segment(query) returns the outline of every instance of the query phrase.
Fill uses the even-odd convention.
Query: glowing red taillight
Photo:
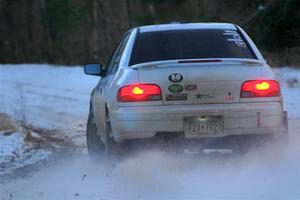
[[[251,80],[243,83],[241,89],[241,98],[258,97],[273,97],[280,96],[280,91],[279,84],[274,80]]]
[[[117,100],[120,102],[128,102],[147,101],[157,101],[162,99],[160,87],[154,84],[135,84],[131,85],[127,85],[120,88],[118,92]]]

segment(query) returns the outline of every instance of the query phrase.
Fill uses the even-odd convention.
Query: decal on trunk
[[[185,93],[183,94],[166,94],[166,101],[176,101],[183,100],[187,100],[187,94]]]
[[[168,80],[174,83],[178,83],[182,81],[183,80],[183,76],[181,74],[175,73],[170,75],[169,75],[168,79],[170,79]]]
[[[171,84],[173,85],[169,85],[168,90],[173,93],[179,93],[183,91],[183,86],[178,84]]]
[[[225,100],[226,102],[230,102],[234,101],[234,97],[229,95],[227,96],[225,96]]]
[[[186,84],[184,85],[185,91],[196,91],[197,89],[197,84]]]

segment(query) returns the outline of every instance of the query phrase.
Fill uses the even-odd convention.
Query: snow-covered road
[[[250,153],[242,158],[201,158],[190,156],[171,156],[165,153],[157,151],[151,151],[141,152],[113,166],[103,164],[96,166],[91,164],[85,152],[70,158],[63,157],[50,165],[37,171],[22,179],[17,179],[0,185],[0,199],[153,199],[300,199],[300,78],[300,71],[292,68],[274,69],[280,77],[285,108],[289,112],[290,146],[285,158],[278,158],[272,149],[265,149]],[[37,127],[60,130],[61,136],[71,140],[80,146],[85,146],[85,129],[89,103],[89,93],[99,78],[84,75],[81,67],[71,67],[40,65],[25,65],[0,65],[0,112],[6,112],[15,119],[22,120]]]

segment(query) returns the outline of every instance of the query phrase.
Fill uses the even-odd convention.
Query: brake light
[[[258,97],[271,97],[280,96],[280,91],[279,84],[274,80],[251,80],[243,83],[241,89],[241,98]]]
[[[177,62],[179,63],[203,63],[218,62],[222,62],[222,60],[215,59],[213,60],[181,60]]]
[[[131,85],[127,85],[120,88],[118,92],[117,100],[120,102],[129,102],[148,101],[157,101],[162,99],[160,87],[154,84],[135,84]]]
[[[144,94],[144,90],[137,86],[136,86],[132,89],[132,93],[135,95],[143,95]]]
[[[257,83],[255,86],[255,88],[260,91],[268,90],[270,88],[270,84],[268,82],[264,81],[260,83]]]

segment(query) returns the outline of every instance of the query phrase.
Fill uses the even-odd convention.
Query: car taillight
[[[280,91],[279,84],[274,80],[250,80],[243,83],[241,89],[241,98],[258,97],[271,97],[280,96]]]
[[[157,101],[162,99],[160,87],[154,84],[135,84],[131,85],[127,85],[120,88],[118,92],[117,100],[120,102],[129,102],[148,101]]]

